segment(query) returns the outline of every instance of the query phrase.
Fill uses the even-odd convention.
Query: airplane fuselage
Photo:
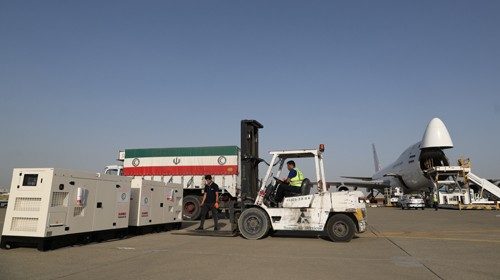
[[[448,165],[448,161],[442,149],[437,148],[425,149],[421,149],[421,141],[409,147],[400,155],[396,161],[373,175],[371,180],[381,180],[392,187],[399,187],[407,191],[414,192],[428,190],[432,187],[432,182],[429,177],[425,174],[425,170],[433,166],[439,166]]]

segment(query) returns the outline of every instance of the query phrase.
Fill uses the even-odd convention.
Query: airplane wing
[[[375,189],[378,190],[382,190],[386,188],[390,188],[391,187],[388,183],[383,181],[376,180],[374,181],[359,181],[351,182],[353,181],[347,182],[327,182],[327,185],[336,187],[343,186],[353,187],[362,188],[369,190]]]
[[[372,181],[372,178],[370,177],[364,177],[348,176],[341,176],[341,178],[352,179],[366,181]]]

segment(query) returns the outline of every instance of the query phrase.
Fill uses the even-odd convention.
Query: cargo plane
[[[382,169],[378,160],[378,156],[374,144],[373,147],[373,152],[375,168],[375,173],[370,177],[363,177],[343,176],[343,178],[357,180],[349,182],[332,182],[328,185],[335,186],[338,191],[347,191],[351,187],[357,188],[357,187],[369,189],[373,195],[373,190],[382,190],[385,188],[398,188],[406,192],[430,191],[433,186],[431,179],[425,171],[433,167],[440,166],[449,166],[449,161],[443,150],[453,148],[453,143],[447,128],[443,122],[438,118],[434,118],[429,123],[421,140],[407,148],[393,163]]]

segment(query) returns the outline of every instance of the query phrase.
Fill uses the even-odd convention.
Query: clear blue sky
[[[486,177],[500,177],[500,1],[399,1],[0,1],[0,186],[10,185],[12,167],[59,167],[98,171],[105,165],[114,163],[118,150],[123,148],[220,145],[239,145],[239,120],[246,118],[257,119],[266,126],[261,135],[262,158],[271,149],[314,147],[321,142],[327,144],[327,176],[332,179],[342,175],[372,175],[371,142],[377,143],[382,164],[388,164],[412,143],[419,141],[429,120],[438,115],[446,123],[455,143],[455,148],[448,153],[452,159],[462,155],[471,156],[475,172]]]

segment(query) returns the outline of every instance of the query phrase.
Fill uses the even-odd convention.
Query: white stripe
[[[140,165],[134,166],[133,163],[134,158],[126,158],[124,162],[124,167],[136,167],[157,166],[197,166],[201,165],[214,166],[220,166],[219,160],[220,156],[198,156],[194,157],[150,157],[138,158]],[[239,165],[238,164],[238,156],[234,155],[235,156],[223,156],[225,159],[225,163],[221,165]],[[220,161],[224,162],[223,157]]]

